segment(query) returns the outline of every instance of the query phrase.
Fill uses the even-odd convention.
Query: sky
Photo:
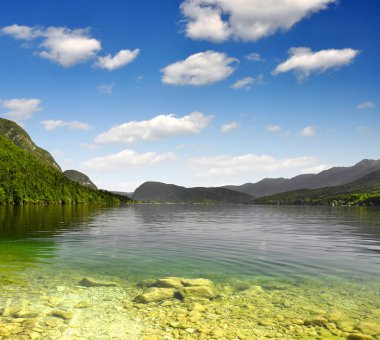
[[[36,144],[49,151],[64,170],[73,169],[86,173],[101,189],[131,192],[145,181],[157,181],[185,186],[214,186],[255,182],[267,177],[290,177],[303,173],[316,173],[333,166],[350,166],[366,158],[379,160],[380,140],[380,41],[379,0],[373,0],[140,0],[74,0],[57,1],[43,0],[1,0],[0,5],[0,116],[17,122],[28,132]]]

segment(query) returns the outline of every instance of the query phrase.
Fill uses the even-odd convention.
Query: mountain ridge
[[[223,187],[238,191],[243,192],[256,197],[260,197],[277,194],[279,193],[304,189],[313,189],[343,185],[380,169],[380,160],[363,159],[363,160],[350,167],[333,167],[316,174],[301,174],[289,179],[283,178],[267,178],[255,183],[248,183],[238,186],[227,185]]]
[[[67,178],[83,186],[91,188],[95,190],[98,190],[97,186],[93,183],[89,177],[83,173],[80,172],[76,170],[65,170],[63,173]]]
[[[172,184],[168,184],[159,182],[150,181],[144,183],[137,188],[132,198],[137,201],[161,203],[218,203],[220,204],[225,203],[229,204],[242,203],[249,203],[253,198],[252,196],[225,188],[207,188],[201,187],[185,188],[185,187]]]
[[[268,196],[258,198],[253,201],[254,204],[282,204],[299,205],[303,204],[316,205],[380,205],[380,169],[343,185],[326,187],[315,189],[303,189],[275,194]]]
[[[43,162],[51,166],[57,170],[62,171],[59,165],[54,159],[49,152],[37,146],[26,131],[16,123],[8,119],[0,118],[0,135],[2,135],[13,143],[17,146],[23,149],[42,161]]]

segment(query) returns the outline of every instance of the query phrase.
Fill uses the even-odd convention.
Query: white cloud
[[[305,128],[301,130],[299,134],[303,137],[312,137],[316,135],[316,131],[317,132],[315,127],[313,126],[309,126],[305,127]]]
[[[227,155],[210,157],[194,158],[190,160],[189,165],[195,171],[198,176],[232,176],[242,174],[250,173],[252,174],[272,172],[280,170],[290,169],[302,167],[306,165],[314,163],[317,160],[313,157],[308,156],[304,157],[283,159],[278,160],[271,156],[267,155],[245,154],[246,155],[231,156]]]
[[[235,69],[230,65],[237,61],[237,59],[229,57],[226,54],[213,51],[207,51],[194,54],[184,60],[176,62],[167,66],[160,71],[163,73],[162,81],[167,84],[178,85],[195,85],[195,86],[212,84],[225,79],[234,72]]]
[[[15,98],[12,99],[0,101],[1,105],[5,108],[11,110],[4,114],[9,118],[15,121],[19,121],[24,120],[31,118],[32,114],[41,110],[40,103],[41,105],[41,100],[33,98]]]
[[[241,79],[237,81],[233,84],[232,83],[231,88],[236,90],[238,89],[242,89],[249,90],[254,85],[262,85],[264,82],[264,76],[261,74],[255,78],[253,77],[246,77]]]
[[[253,84],[254,79],[251,77],[246,77],[239,80],[238,80],[233,84],[231,86],[232,89],[244,89],[248,90],[250,89],[252,84]]]
[[[266,131],[270,133],[274,133],[278,132],[282,130],[282,127],[278,125],[270,125],[266,127]]]
[[[9,35],[16,39],[21,40],[31,40],[41,35],[41,31],[39,29],[32,27],[21,25],[14,24],[9,26],[4,27],[1,29],[1,33],[5,35]]]
[[[223,125],[222,126],[220,130],[223,133],[228,133],[233,131],[239,128],[241,126],[238,123],[233,121],[234,122],[227,123]]]
[[[51,131],[61,127],[68,127],[69,129],[88,130],[92,129],[93,127],[87,123],[82,122],[74,121],[69,122],[60,120],[44,120],[46,121],[41,121],[40,123],[46,130]]]
[[[88,29],[76,29],[72,30],[64,27],[49,27],[44,31],[42,35],[44,39],[41,46],[46,49],[39,53],[41,57],[54,62],[64,67],[70,67],[79,63],[85,62],[94,57],[101,48],[101,44],[100,41],[90,37]]]
[[[296,23],[312,14],[325,9],[332,3],[336,3],[339,0],[226,0],[184,0],[180,7],[186,21],[185,34],[192,39],[220,42],[230,39],[240,39],[248,41],[255,41],[269,35],[273,34],[279,30],[283,31],[288,30],[293,27]]]
[[[311,73],[316,72],[322,73],[331,68],[338,68],[350,64],[359,53],[360,51],[349,48],[339,50],[335,49],[322,50],[314,53],[310,48],[302,47],[297,48],[291,48],[289,51],[289,58],[284,62],[278,65],[272,73],[273,75],[293,71],[296,77],[300,81],[302,81],[309,77]]]
[[[39,46],[43,51],[39,50],[36,54],[43,58],[47,59],[64,67],[70,67],[97,57],[97,53],[101,50],[101,42],[90,35],[90,29],[72,29],[65,27],[52,27],[44,28],[25,26],[14,24],[14,25],[3,27],[1,33],[12,37],[19,40],[25,40],[29,41],[38,38],[40,42]],[[139,49],[133,51],[127,50],[122,50],[113,57],[110,55],[103,57],[98,56],[97,66],[111,70],[121,67],[127,64],[137,57]]]
[[[150,141],[159,140],[166,137],[176,135],[182,135],[199,134],[212,120],[214,116],[206,116],[199,112],[194,112],[188,115],[178,118],[174,114],[166,115],[160,115],[155,117],[150,120],[140,121],[134,121],[116,126],[105,132],[97,136],[95,142],[98,143],[134,143],[140,140],[145,141]]]
[[[370,101],[365,101],[367,102],[363,102],[357,105],[357,107],[359,110],[374,109],[376,106],[374,102]]]
[[[87,161],[83,163],[84,168],[94,170],[100,171],[113,170],[125,170],[132,167],[141,167],[150,166],[160,162],[176,160],[176,156],[172,153],[159,154],[155,152],[148,152],[139,154],[133,150],[127,149],[118,153],[92,159]]]
[[[302,172],[304,174],[316,174],[321,172],[325,170],[327,170],[331,168],[332,167],[327,165],[321,164],[316,166],[303,169]]]
[[[245,58],[249,61],[256,62],[261,61],[263,60],[260,54],[258,53],[253,53],[255,52],[248,54]]]
[[[113,89],[115,85],[115,82],[111,83],[113,84],[103,84],[98,86],[97,88],[100,93],[107,94],[112,94]]]
[[[140,49],[136,49],[132,51],[130,50],[126,49],[118,52],[115,56],[109,55],[102,57],[98,57],[95,66],[101,68],[105,69],[112,70],[122,67],[130,63],[134,60],[136,59],[140,52]]]

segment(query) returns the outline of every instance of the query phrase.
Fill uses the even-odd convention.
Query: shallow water
[[[0,282],[4,288],[0,294],[0,307],[19,304],[44,308],[43,297],[50,294],[67,300],[72,295],[79,299],[84,290],[76,291],[77,282],[86,275],[117,281],[124,290],[98,288],[95,292],[112,300],[107,294],[123,295],[121,299],[131,301],[138,292],[135,283],[142,279],[170,276],[208,278],[214,281],[220,292],[220,299],[209,303],[216,304],[211,314],[221,305],[235,309],[234,313],[242,314],[239,325],[248,338],[328,338],[326,334],[343,339],[363,332],[371,338],[380,337],[377,331],[365,330],[357,323],[366,319],[372,328],[377,325],[380,316],[380,210],[366,208],[187,205],[133,205],[124,207],[102,208],[83,206],[46,206],[0,207]],[[162,313],[160,305],[152,305],[150,309],[158,308],[157,315],[153,319],[140,310],[129,317],[139,319],[135,323],[137,338],[149,333],[176,338],[176,330],[166,324],[164,319],[175,317],[169,312]],[[275,316],[290,313],[293,319],[313,317],[311,310],[319,308],[321,317],[333,309],[344,313],[352,326],[334,332],[323,323],[306,325],[287,325],[280,316],[273,322]],[[94,338],[109,338],[112,326],[116,329],[112,335],[115,339],[121,331],[118,314],[126,311],[116,310],[108,316],[114,321]],[[39,333],[46,338],[61,338],[64,330],[67,337],[77,337],[68,331],[70,324],[64,324],[49,333]],[[272,309],[253,318],[247,304],[261,305],[264,300],[269,304],[261,310]],[[178,338],[201,338],[202,331],[195,328],[194,332],[178,331]],[[229,332],[229,321],[223,320],[225,338],[243,339],[245,335]],[[247,294],[256,286],[262,287],[263,292],[255,296]],[[82,338],[91,338],[88,328],[82,322]],[[221,321],[215,317],[207,322],[218,328]],[[206,338],[212,338],[211,332],[206,333]],[[120,339],[134,338],[121,335]],[[132,304],[126,313],[134,310]],[[21,291],[24,301],[19,297]]]

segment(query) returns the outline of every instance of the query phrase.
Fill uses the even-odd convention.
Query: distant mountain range
[[[375,171],[380,170],[380,160],[370,160],[366,159],[350,167],[334,167],[316,174],[303,174],[289,179],[281,178],[266,178],[256,183],[248,183],[238,186],[229,185],[223,187],[233,190],[245,193],[255,197],[261,197],[275,194],[285,192],[303,189],[313,189],[334,186],[339,186],[351,182]]]
[[[198,187],[194,188],[187,188],[175,185],[156,182],[146,182],[136,189],[133,198],[138,201],[164,203],[222,203],[285,204],[344,204],[348,205],[359,204],[367,205],[374,204],[380,204],[377,200],[380,196],[380,160],[364,160],[351,167],[335,167],[317,174],[303,174],[290,179],[280,178],[267,178],[255,183],[248,183],[241,186],[230,186],[211,188]]]
[[[133,196],[134,200],[146,202],[175,203],[216,203],[220,204],[225,203],[231,204],[244,203],[248,203],[252,201],[253,197],[249,195],[228,189],[224,188],[206,188],[202,187],[188,188],[171,184],[167,184],[158,182],[146,182],[137,188]]]
[[[377,170],[360,178],[346,184],[339,186],[334,186],[315,189],[303,189],[276,194],[255,199],[253,203],[256,204],[283,204],[298,205],[302,204],[317,205],[380,205],[380,170]]]

